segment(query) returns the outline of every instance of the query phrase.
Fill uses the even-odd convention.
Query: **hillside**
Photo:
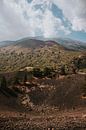
[[[9,44],[4,46],[0,48],[0,130],[6,129],[10,130],[12,129],[16,130],[17,129],[22,130],[20,129],[28,130],[26,129],[35,130],[44,130],[50,128],[54,128],[60,130],[86,130],[86,51],[74,51],[63,46],[54,41],[50,40],[46,41],[31,39],[26,38]]]
[[[73,59],[83,55],[84,52],[85,54],[85,51],[75,51],[69,50],[64,47],[53,41],[44,41],[46,42],[39,40],[29,39],[22,39],[24,40],[20,40],[14,43],[0,48],[0,72],[12,71],[16,71],[26,67],[28,66],[33,67],[38,67],[42,69],[42,68],[47,67],[53,67],[55,69],[59,67],[61,65],[65,65],[70,64],[70,63]]]
[[[60,45],[64,47],[69,50],[78,51],[85,51],[86,49],[86,42],[84,41],[85,42],[81,41],[80,41],[68,38],[61,37],[55,38],[48,38],[38,37],[33,38],[35,39],[39,39],[40,40],[47,41],[51,40],[56,42]]]
[[[58,39],[53,39],[57,42],[61,44],[59,45],[61,45],[68,49],[68,50],[81,51],[85,51],[86,49],[86,43],[84,42],[79,41],[66,38],[56,38]]]
[[[5,106],[11,108],[21,107],[21,111],[24,106],[29,109],[31,106],[31,109],[34,109],[34,105],[38,105],[40,106],[44,104],[46,107],[46,105],[51,106],[55,106],[59,108],[60,109],[78,107],[85,107],[86,105],[86,86],[85,88],[86,82],[86,74],[75,74],[64,76],[59,75],[61,76],[51,79],[52,78],[36,78],[34,77],[30,78],[30,73],[29,73],[25,71],[19,71],[21,72],[5,73],[1,74],[0,77],[1,77],[0,82],[0,104],[1,106]],[[25,78],[25,76],[27,73],[27,78]],[[5,77],[3,80],[3,76]]]
[[[1,44],[0,51],[3,52],[9,51],[10,52],[14,51],[17,52],[22,52],[26,53],[27,51],[32,49],[41,48],[46,46],[50,46],[57,45],[58,47],[61,45],[56,42],[52,41],[47,41],[32,39],[25,38],[17,41],[12,42],[10,41],[5,42],[7,41],[3,42],[1,42]]]
[[[56,38],[50,38],[36,37],[27,37],[19,40],[13,41],[4,41],[0,42],[0,47],[4,47],[12,45],[16,46],[14,45],[20,45],[26,47],[34,48],[38,46],[45,46],[43,44],[47,41],[51,41],[55,42],[64,47],[67,49],[72,50],[79,51],[86,50],[86,42],[79,41],[68,38],[64,38],[60,37]]]
[[[84,92],[86,92],[86,87],[85,89],[86,81],[86,74],[80,74],[65,76],[60,76],[59,78],[55,79],[51,79],[47,78],[39,79],[34,77],[32,81],[28,80],[26,82],[22,80],[22,81],[16,84],[15,85],[12,81],[13,77],[15,77],[15,73],[10,73],[6,74],[5,72],[4,76],[6,76],[7,84],[8,82],[8,76],[6,75],[9,75],[11,83],[10,85],[5,86],[1,86],[0,89],[0,126],[1,130],[6,129],[10,130],[12,129],[16,130],[17,129],[23,129],[27,130],[28,128],[31,130],[44,130],[51,127],[51,128],[55,128],[59,130],[63,129],[68,130],[85,130],[86,126],[86,96]],[[19,82],[22,76],[24,77],[25,72],[21,72],[24,73],[19,78]],[[13,95],[16,94],[16,96]]]

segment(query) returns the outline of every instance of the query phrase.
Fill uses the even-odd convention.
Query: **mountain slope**
[[[41,47],[45,45],[46,41],[53,41],[54,44],[55,42],[62,46],[66,48],[66,49],[73,50],[77,51],[86,50],[86,43],[84,42],[79,41],[70,39],[68,38],[50,38],[36,37],[31,38],[27,37],[28,38],[24,38],[16,41],[6,41],[0,42],[0,47],[4,47],[13,46],[11,47],[15,46],[16,48],[16,46],[21,47],[28,48],[26,47],[31,48]]]
[[[5,47],[14,43],[14,41],[4,41],[0,42],[0,47],[4,47],[5,45]]]
[[[71,50],[80,51],[82,50],[86,50],[86,42],[79,41],[77,40],[72,40],[74,39],[60,37],[56,38],[48,38],[38,37],[33,38],[36,39],[45,41],[49,41],[49,40],[57,42],[59,44],[67,49]]]
[[[42,68],[46,67],[50,67],[57,68],[60,66],[70,64],[70,63],[73,59],[83,55],[84,52],[85,54],[85,51],[73,51],[61,45],[56,42],[51,40],[45,41],[40,40],[32,39],[25,38],[17,41],[12,44],[8,45],[5,46],[0,48],[0,70],[1,72],[6,71],[4,72],[12,71],[16,71],[28,66],[34,67],[38,67],[42,69]]]
[[[59,43],[61,43],[59,44],[65,47],[70,50],[77,50],[75,51],[80,50],[78,51],[82,50],[86,50],[86,43],[85,42],[81,42],[79,41],[66,38],[58,38],[53,40],[57,41]]]
[[[17,41],[11,42],[13,43],[8,42],[4,44],[4,45],[0,47],[0,51],[3,52],[10,51],[8,52],[13,52],[14,51],[20,53],[21,52],[26,53],[31,50],[34,49],[42,48],[46,46],[51,47],[54,45],[58,46],[56,47],[65,48],[61,46],[61,45],[54,41],[45,41],[33,39],[23,38],[25,39],[22,39]]]

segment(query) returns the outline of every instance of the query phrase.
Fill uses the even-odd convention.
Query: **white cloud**
[[[86,0],[54,0],[54,3],[57,4],[57,5],[62,11],[65,17],[71,24],[71,28],[75,31],[85,31],[86,33]]]
[[[60,18],[55,17],[52,12],[51,8],[53,0],[34,0],[30,3],[27,2],[27,0],[0,0],[0,40],[15,39],[27,36],[33,36],[42,35],[46,37],[49,37],[54,36],[52,37],[59,35],[59,32],[64,32],[64,34],[69,34],[70,32],[63,24]],[[35,8],[36,6],[41,7],[39,8]]]

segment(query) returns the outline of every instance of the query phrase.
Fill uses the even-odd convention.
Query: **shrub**
[[[7,82],[5,76],[2,76],[1,81],[1,87],[6,88],[7,86]]]
[[[40,78],[44,75],[42,75],[42,70],[41,72],[40,68],[34,68],[32,72],[33,76],[36,77]]]

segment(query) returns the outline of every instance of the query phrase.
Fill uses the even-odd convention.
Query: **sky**
[[[34,37],[41,36],[45,38],[49,38],[66,37],[78,40],[85,41],[86,43],[86,0],[0,0],[0,41],[11,40],[16,40],[25,37]]]

